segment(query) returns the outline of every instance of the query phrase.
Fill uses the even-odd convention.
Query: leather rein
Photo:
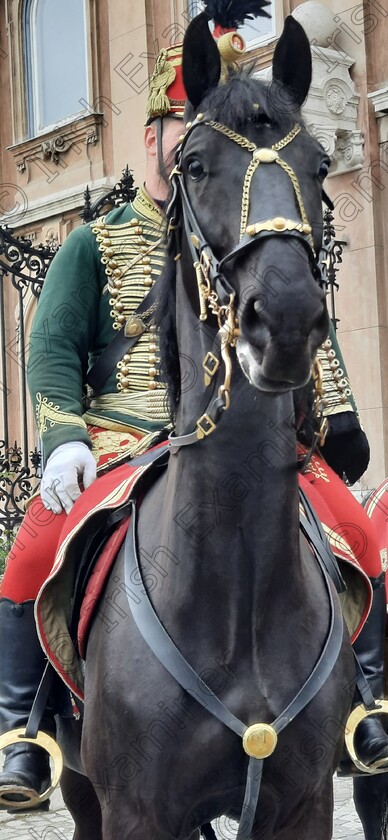
[[[159,661],[187,693],[220,722],[242,739],[242,746],[245,753],[249,757],[244,798],[236,840],[248,840],[251,836],[258,803],[264,762],[276,749],[279,735],[314,698],[332,672],[342,646],[343,636],[343,617],[330,571],[333,564],[327,542],[322,542],[313,526],[308,503],[305,508],[306,513],[301,522],[301,527],[313,550],[321,571],[328,599],[330,616],[329,626],[323,647],[309,677],[288,705],[271,723],[261,722],[248,725],[231,712],[187,661],[166,630],[152,604],[148,594],[138,557],[137,540],[137,515],[136,500],[131,501],[131,522],[126,536],[124,554],[124,575],[129,606],[134,620],[143,638]],[[130,582],[134,576],[143,583],[143,598],[134,600],[130,596]],[[342,588],[344,583],[341,578],[335,582]]]

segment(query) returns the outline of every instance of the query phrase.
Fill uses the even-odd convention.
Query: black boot
[[[6,598],[1,598],[0,606],[0,734],[26,725],[46,661],[37,636],[34,618],[34,601],[28,601],[21,604],[16,604]],[[48,752],[27,742],[6,747],[4,768],[0,775],[0,808],[14,809],[29,808],[29,803],[32,798],[40,795],[49,787],[51,778]],[[55,734],[54,718],[45,717],[39,727],[49,734]]]
[[[377,701],[383,697],[384,691],[384,652],[386,612],[385,576],[383,572],[378,578],[370,578],[373,589],[373,598],[371,611],[366,623],[354,645],[355,651],[374,696]],[[375,769],[382,767],[388,767],[388,737],[382,725],[380,717],[370,716],[361,722],[355,732],[355,749],[358,756],[365,765],[369,766],[379,764]]]

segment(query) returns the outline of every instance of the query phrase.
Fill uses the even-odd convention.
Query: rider
[[[329,538],[338,536],[346,541],[362,569],[368,575],[372,590],[372,599],[368,619],[353,644],[354,649],[375,698],[379,699],[384,697],[384,649],[386,625],[386,606],[385,573],[382,567],[382,559],[373,525],[363,509],[348,490],[342,478],[352,484],[365,472],[369,461],[369,445],[359,422],[357,411],[344,363],[332,325],[330,335],[319,350],[317,356],[322,367],[322,385],[316,398],[323,417],[327,422],[328,431],[320,452],[313,453],[305,470],[300,476],[300,485],[314,506],[319,517],[329,530]],[[378,764],[388,768],[388,740],[379,717],[373,716],[365,719],[358,727],[355,734],[355,746],[358,757],[367,766]],[[299,434],[301,454],[304,458],[308,448],[302,442],[311,444],[311,429],[314,425],[313,412],[309,409]],[[346,758],[341,764],[343,771],[352,770]]]
[[[158,340],[152,327],[146,330],[129,352],[124,352],[117,362],[112,342],[154,283],[164,264],[165,203],[168,195],[167,176],[182,127],[185,97],[180,68],[181,49],[178,45],[160,53],[151,83],[145,139],[147,169],[145,183],[132,203],[116,209],[103,218],[72,232],[52,262],[41,296],[31,335],[29,369],[29,382],[43,448],[45,467],[39,496],[32,501],[7,562],[0,603],[0,642],[2,653],[0,671],[0,731],[9,731],[26,723],[45,662],[35,631],[33,610],[35,598],[52,565],[65,516],[80,493],[79,483],[89,488],[97,473],[147,449],[169,420],[164,410],[164,390],[158,379]],[[12,807],[12,802],[25,802],[48,787],[50,773],[47,753],[37,747],[25,743],[7,748],[4,771],[0,774],[0,792],[5,807]],[[83,387],[88,369],[99,357],[107,360],[108,377],[94,391],[88,409],[83,406]],[[378,623],[374,619],[363,629],[364,660],[369,662],[371,674],[381,673],[380,649],[374,637]],[[380,726],[377,750],[388,758],[388,740]],[[55,723],[47,710],[41,728],[53,734]],[[371,745],[374,759],[376,744]]]
[[[181,70],[182,46],[161,50],[151,82],[145,133],[146,179],[133,201],[109,212],[107,216],[71,232],[50,266],[32,328],[29,362],[29,384],[42,444],[45,467],[39,496],[32,500],[11,551],[1,589],[0,610],[0,732],[25,725],[46,662],[35,631],[34,602],[42,584],[50,572],[64,521],[82,487],[89,487],[100,472],[145,451],[168,423],[164,388],[158,380],[158,349],[154,326],[146,330],[132,348],[108,365],[109,375],[95,391],[85,412],[83,389],[88,368],[111,347],[113,338],[151,289],[164,264],[165,205],[169,191],[168,175],[181,132],[185,99]],[[50,777],[48,755],[37,746],[24,744],[7,748],[4,770],[0,775],[0,797],[12,808],[12,801],[27,801],[47,788]],[[46,714],[41,727],[53,735],[55,729],[54,718]]]

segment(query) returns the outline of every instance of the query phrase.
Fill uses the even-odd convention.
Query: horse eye
[[[188,171],[191,178],[195,181],[199,180],[203,177],[204,173],[204,169],[200,161],[196,159],[189,161],[188,167]]]
[[[319,171],[319,178],[322,183],[325,179],[329,171],[331,162],[329,158],[325,158],[321,163]]]

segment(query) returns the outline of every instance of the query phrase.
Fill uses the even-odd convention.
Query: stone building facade
[[[79,224],[85,186],[89,186],[92,199],[111,189],[128,163],[138,185],[144,177],[143,128],[148,82],[159,49],[182,39],[187,23],[201,4],[195,0],[45,0],[5,0],[0,5],[0,75],[2,98],[0,129],[0,221],[35,243],[59,243]],[[350,5],[343,0],[325,0],[325,6],[312,0],[300,5],[292,0],[272,0],[272,20],[244,30],[249,48],[248,58],[256,57],[257,72],[266,75],[285,15],[293,11],[308,31],[313,51],[313,83],[304,113],[308,126],[332,157],[332,171],[326,186],[336,205],[337,236],[347,242],[339,275],[340,287],[336,300],[340,339],[361,416],[372,450],[371,465],[362,480],[362,487],[375,487],[388,473],[388,342],[387,338],[388,230],[388,0],[370,0]],[[21,373],[16,351],[7,353],[8,390],[15,438],[21,439],[21,418],[18,397]],[[6,298],[6,346],[11,348],[16,327],[15,318],[17,292],[9,284],[3,288]],[[26,293],[23,304],[27,337],[36,301]]]

